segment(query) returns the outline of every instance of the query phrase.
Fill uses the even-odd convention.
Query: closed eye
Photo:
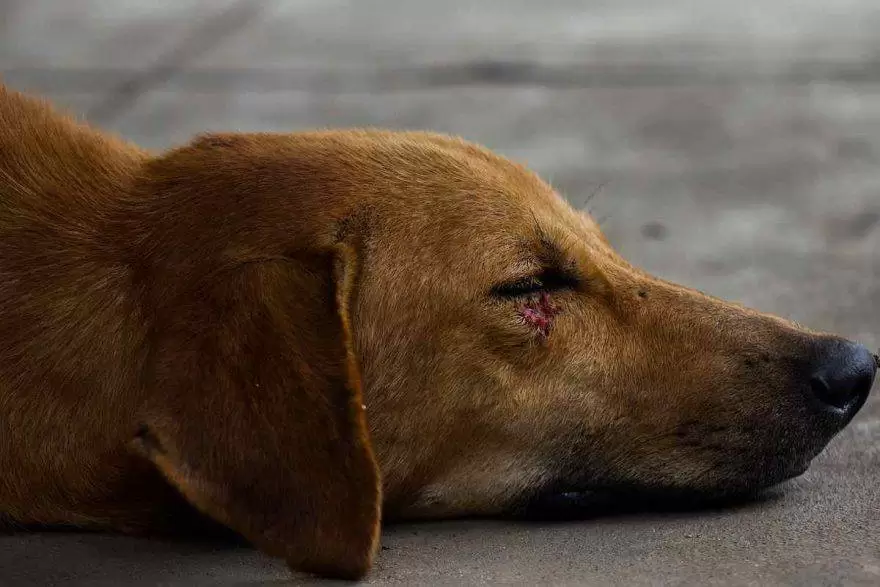
[[[493,295],[503,298],[515,298],[526,297],[544,292],[550,292],[565,289],[574,289],[579,283],[575,276],[561,272],[555,269],[545,269],[539,273],[496,285],[492,290]]]

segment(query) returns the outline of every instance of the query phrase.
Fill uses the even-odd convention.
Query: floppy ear
[[[168,304],[157,330],[152,360],[152,401],[135,443],[192,505],[236,531],[266,553],[284,558],[293,569],[342,578],[359,578],[369,570],[378,541],[381,503],[379,472],[369,442],[348,313],[355,268],[354,252],[341,244],[327,251],[248,262],[213,275],[208,283]]]

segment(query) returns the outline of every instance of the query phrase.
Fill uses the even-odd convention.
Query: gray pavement
[[[880,6],[873,0],[701,0],[603,0],[363,1],[314,0],[249,2],[206,0],[0,0],[0,78],[13,87],[41,92],[80,115],[152,148],[164,148],[205,130],[281,130],[362,125],[430,129],[460,134],[533,166],[579,207],[601,185],[590,207],[622,253],[654,273],[880,347]],[[779,488],[767,500],[729,509],[686,513],[645,512],[554,524],[472,520],[388,527],[378,565],[369,582],[377,584],[880,585],[880,393],[802,477]],[[100,535],[35,534],[0,536],[0,584],[276,585],[308,583],[251,550],[207,544],[176,544]]]

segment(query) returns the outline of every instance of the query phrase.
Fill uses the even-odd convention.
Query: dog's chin
[[[582,487],[576,484],[556,483],[526,496],[509,509],[509,513],[515,518],[538,520],[573,520],[588,519],[608,515],[640,512],[687,511],[735,507],[764,500],[775,496],[773,489],[781,483],[801,475],[809,468],[810,459],[750,475],[732,475],[729,481],[706,487],[670,486],[651,483],[612,483]]]

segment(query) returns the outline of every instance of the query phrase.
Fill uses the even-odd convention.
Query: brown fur
[[[759,488],[802,471],[839,427],[814,418],[792,389],[799,363],[825,335],[653,278],[616,255],[591,219],[574,211],[530,171],[465,141],[433,134],[363,131],[207,136],[158,157],[57,115],[47,105],[0,88],[0,468],[0,516],[15,524],[60,524],[133,532],[178,532],[190,505],[298,569],[355,579],[369,570],[378,540],[380,517],[426,517],[496,513],[547,487],[634,487],[712,492]],[[545,269],[571,280],[542,298],[497,295],[500,286]]]

